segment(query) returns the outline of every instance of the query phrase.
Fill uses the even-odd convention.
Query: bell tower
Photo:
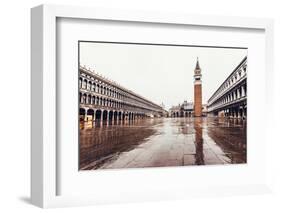
[[[194,117],[201,117],[202,115],[202,84],[201,77],[202,79],[201,69],[199,63],[198,57],[197,56],[196,68],[195,66],[194,75]]]

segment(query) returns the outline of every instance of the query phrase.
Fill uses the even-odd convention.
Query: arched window
[[[244,73],[245,74],[246,74],[247,68],[246,64],[242,69]]]
[[[83,94],[82,103],[86,104],[86,100],[87,96],[86,94]]]
[[[95,104],[95,96],[92,96],[92,104]]]
[[[79,93],[79,102],[82,103],[82,93]]]
[[[91,104],[91,95],[88,95],[88,97],[87,104]]]
[[[79,78],[79,88],[82,88],[82,80],[83,82],[82,78]]]
[[[87,86],[87,90],[91,91],[89,90],[91,90],[92,83],[93,82],[89,81]]]
[[[85,78],[83,82],[82,88],[85,89],[87,88],[87,80]]]

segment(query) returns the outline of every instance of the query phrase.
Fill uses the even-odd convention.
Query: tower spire
[[[196,69],[200,70],[198,69],[200,69],[199,60],[197,56]]]

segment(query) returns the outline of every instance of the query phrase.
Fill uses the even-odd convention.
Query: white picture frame
[[[104,20],[113,20],[129,22],[137,22],[152,23],[160,25],[192,25],[206,27],[216,27],[246,29],[255,29],[264,30],[265,36],[265,57],[266,87],[264,92],[267,94],[274,89],[270,79],[273,75],[273,21],[270,19],[244,18],[238,17],[222,17],[212,16],[165,13],[155,13],[143,11],[128,11],[67,6],[42,5],[31,9],[31,56],[32,60],[31,65],[31,96],[32,98],[31,105],[31,199],[32,203],[43,208],[65,206],[86,205],[104,203],[150,200],[161,200],[203,196],[243,194],[261,193],[270,191],[271,182],[270,161],[266,161],[266,169],[264,171],[267,177],[264,181],[258,184],[236,184],[224,186],[204,188],[200,187],[198,183],[194,183],[195,188],[186,191],[171,187],[168,189],[149,192],[150,196],[135,194],[136,195],[129,194],[121,196],[115,195],[108,195],[108,199],[103,198],[99,199],[95,196],[71,196],[57,195],[57,187],[58,183],[57,178],[58,169],[57,162],[58,154],[56,150],[57,132],[56,126],[57,118],[57,102],[56,98],[58,82],[56,75],[56,28],[57,18],[66,18]],[[267,99],[265,105],[270,106],[273,102],[273,97],[269,95],[265,95]],[[269,143],[270,131],[267,127],[266,136],[267,141]],[[267,152],[264,158],[269,157]]]

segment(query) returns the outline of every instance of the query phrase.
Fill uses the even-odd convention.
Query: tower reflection
[[[205,164],[204,161],[203,144],[204,142],[202,134],[202,118],[200,117],[194,119],[195,138],[194,142],[195,146],[195,151],[196,149],[195,156],[195,164],[198,165],[203,165]]]

